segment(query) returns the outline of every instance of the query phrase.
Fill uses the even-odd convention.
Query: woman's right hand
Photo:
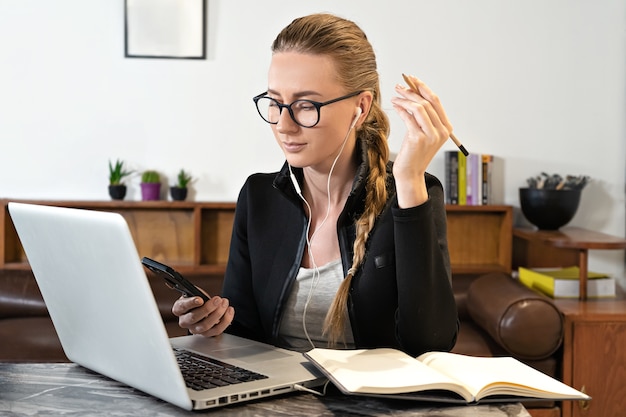
[[[232,323],[234,316],[234,308],[230,306],[228,299],[215,296],[204,303],[201,297],[180,297],[174,304],[172,308],[172,313],[179,318],[179,327],[189,330],[191,334],[199,334],[207,337],[216,336],[224,332],[227,327]]]

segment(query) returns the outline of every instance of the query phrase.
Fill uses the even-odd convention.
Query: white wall
[[[123,158],[134,170],[157,169],[171,180],[183,166],[198,178],[193,196],[196,200],[233,200],[248,173],[277,170],[284,160],[267,126],[257,115],[250,97],[264,90],[271,42],[280,29],[298,15],[327,10],[357,21],[366,31],[377,52],[386,107],[403,71],[418,75],[441,96],[458,137],[471,152],[493,153],[504,161],[505,203],[519,207],[517,191],[526,178],[544,172],[592,176],[593,182],[584,191],[581,206],[571,224],[621,236],[625,234],[626,1],[620,0],[438,0],[357,1],[343,0],[308,2],[233,0],[208,0],[208,59],[200,61],[123,58],[123,0],[1,0],[0,13],[0,197],[50,199],[107,199],[108,159]],[[624,276],[624,256],[622,251],[593,251],[590,267]],[[402,124],[392,111],[391,150],[397,150],[403,134]],[[129,199],[139,199],[138,175],[130,181]],[[443,178],[443,160],[439,154],[430,171]]]

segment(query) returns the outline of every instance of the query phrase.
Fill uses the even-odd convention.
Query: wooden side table
[[[612,298],[587,300],[588,253],[589,249],[609,250],[626,249],[626,239],[606,234],[575,227],[565,227],[558,231],[545,231],[517,227],[513,231],[513,267],[525,266],[530,267],[556,267],[578,265],[580,269],[580,299],[554,299],[555,303],[564,316],[564,335],[562,355],[562,378],[563,382],[590,395],[593,400],[581,402],[566,401],[561,404],[562,417],[609,416],[622,415],[626,405],[624,383],[626,379],[626,353],[622,347],[626,344],[626,300],[623,294],[618,291],[618,297]]]
[[[513,264],[515,269],[519,266],[540,267],[570,266],[574,264],[579,265],[580,275],[579,283],[580,287],[579,296],[580,300],[587,300],[588,252],[591,249],[605,250],[610,249],[626,249],[626,239],[607,234],[576,227],[566,227],[556,231],[549,231],[524,228],[514,228],[513,233],[514,240],[513,249]]]

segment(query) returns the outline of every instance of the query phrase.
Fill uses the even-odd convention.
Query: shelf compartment
[[[448,243],[453,274],[480,274],[492,272],[498,272],[511,273],[512,243],[512,206],[471,206],[447,205]]]

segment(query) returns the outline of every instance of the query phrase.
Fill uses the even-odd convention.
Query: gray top
[[[327,347],[327,337],[322,334],[322,326],[333,299],[340,285],[344,278],[341,260],[339,259],[317,268],[300,268],[290,294],[287,300],[284,315],[282,319],[279,335],[289,344],[292,349],[300,351],[307,351],[314,347]],[[344,335],[345,347],[355,347],[351,329],[348,322]]]

